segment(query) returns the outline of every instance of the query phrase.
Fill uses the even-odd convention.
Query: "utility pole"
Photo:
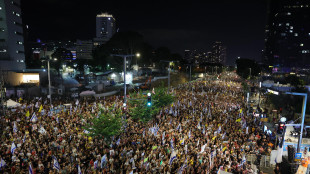
[[[124,66],[123,64],[124,68],[123,66],[124,70],[124,103],[126,103],[126,58],[129,57],[136,56],[132,54],[127,55],[113,54],[112,55],[112,56],[116,56],[121,57],[124,59]]]
[[[171,71],[170,64],[172,62],[179,62],[177,61],[172,61],[164,60],[160,60],[160,62],[168,62],[169,63],[168,72],[168,93],[170,89],[170,69]]]

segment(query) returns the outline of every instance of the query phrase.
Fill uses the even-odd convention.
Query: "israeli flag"
[[[176,152],[174,151],[172,151],[171,156],[169,162],[169,164],[170,166],[177,157],[176,156]]]
[[[56,157],[54,155],[53,157],[54,159],[53,164],[53,168],[55,168],[58,172],[60,170],[60,166]]]
[[[191,138],[191,131],[189,131],[188,134],[188,138]]]
[[[107,158],[106,153],[101,159],[101,168],[103,168],[103,167],[106,163],[107,162]]]
[[[165,142],[165,130],[162,135],[162,144],[166,143]]]
[[[181,126],[180,122],[177,128],[177,130],[179,130]]]
[[[45,134],[46,132],[46,131],[42,125],[40,129],[38,132],[42,134]]]
[[[83,133],[87,134],[91,133],[89,131],[85,130],[84,129]]]
[[[37,122],[38,120],[38,119],[35,113],[34,113],[31,118],[30,121],[33,122]]]
[[[220,125],[217,131],[218,131],[219,134],[221,131],[221,127]]]
[[[98,165],[98,161],[97,159],[94,163],[94,168],[97,169]]]
[[[13,132],[16,133],[17,133],[18,129],[17,130],[16,122],[14,122],[13,128]]]
[[[79,164],[78,166],[77,164],[78,168],[78,174],[82,174]]]
[[[23,144],[26,140],[26,134],[25,133],[23,140]]]
[[[120,143],[120,138],[119,138],[116,143],[118,146]]]
[[[0,168],[0,169],[4,167],[5,167],[6,163],[1,157]]]
[[[279,144],[277,151],[277,155],[275,159],[276,164],[277,163],[281,163],[282,162],[283,148],[283,144],[281,148]]]
[[[248,127],[246,127],[246,134],[250,133],[248,131]]]
[[[199,122],[197,126],[198,129],[200,130],[201,129],[200,122]]]
[[[29,166],[29,174],[33,174],[33,170],[31,164]]]
[[[173,143],[173,139],[171,137],[170,143],[172,150],[174,150]]]
[[[59,117],[57,116],[56,118],[56,122],[59,123]]]
[[[79,105],[79,100],[78,100],[74,103],[77,105]]]
[[[16,146],[14,142],[13,142],[11,146],[11,152],[13,155],[16,149]]]
[[[183,164],[178,172],[178,174],[182,174],[184,170],[187,166],[187,156]]]

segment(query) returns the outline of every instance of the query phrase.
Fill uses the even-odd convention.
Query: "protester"
[[[197,81],[180,85],[170,91],[177,97],[174,103],[162,109],[155,119],[145,124],[133,121],[128,114],[127,119],[127,128],[118,136],[113,138],[112,143],[104,139],[91,138],[83,128],[93,117],[97,116],[101,107],[107,112],[108,108],[115,110],[123,106],[122,99],[119,95],[94,101],[71,101],[71,107],[65,108],[63,101],[55,101],[51,107],[47,102],[40,99],[22,102],[22,106],[15,111],[8,111],[2,122],[4,129],[1,135],[0,158],[6,165],[0,166],[3,173],[26,173],[30,170],[34,173],[79,173],[117,173],[121,174],[136,173],[215,173],[220,170],[233,173],[254,173],[246,162],[246,155],[251,154],[269,154],[275,142],[259,128],[260,120],[246,115],[242,88],[238,80],[233,75],[223,74],[217,80]]]

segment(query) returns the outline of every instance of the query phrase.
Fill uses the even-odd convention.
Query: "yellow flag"
[[[215,136],[211,139],[214,140],[215,140],[216,136]]]
[[[236,122],[240,122],[241,120],[241,118],[240,118],[236,120]]]
[[[242,113],[242,109],[240,109],[240,113]]]
[[[225,147],[221,150],[224,152],[227,148],[228,147]]]
[[[30,116],[29,109],[26,114],[26,117],[29,117]]]
[[[39,114],[41,112],[43,108],[42,103],[39,109]]]

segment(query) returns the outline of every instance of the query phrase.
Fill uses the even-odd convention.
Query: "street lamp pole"
[[[50,74],[50,61],[48,58],[47,62],[48,68],[48,75],[49,89],[49,95],[50,105],[52,105],[52,100],[51,91],[51,87]]]
[[[126,58],[129,57],[136,56],[132,54],[126,55],[112,54],[112,56],[114,56],[123,57],[124,61],[124,68],[123,66],[124,70],[124,103],[126,103]]]

